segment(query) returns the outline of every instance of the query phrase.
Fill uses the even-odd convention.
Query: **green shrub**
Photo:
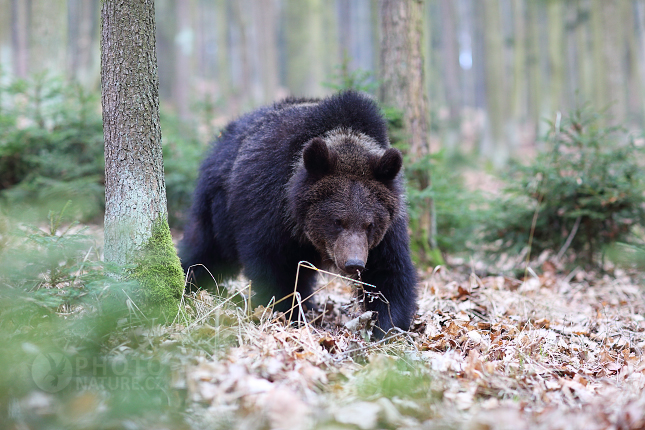
[[[467,189],[464,184],[459,167],[455,161],[448,158],[443,150],[423,158],[416,162],[407,162],[406,167],[408,204],[411,230],[418,231],[419,217],[427,199],[432,199],[434,205],[437,227],[437,243],[439,250],[443,253],[455,254],[470,250],[475,239],[476,229],[480,222],[481,212],[476,209],[482,205],[483,199],[479,193]],[[426,188],[421,188],[417,180],[416,171],[431,172],[431,185]],[[412,235],[411,240],[411,246],[415,255],[420,254],[427,245],[421,242],[424,238]]]
[[[350,70],[350,58],[345,54],[341,63],[335,66],[335,72],[330,75],[327,81],[322,83],[323,87],[331,89],[334,91],[353,90],[368,93],[374,95],[378,89],[379,83],[375,78],[374,73],[370,71],[361,69],[354,70]]]
[[[199,141],[195,132],[181,123],[178,119],[162,110],[161,117],[165,179],[168,208],[168,221],[171,227],[183,227],[190,207],[192,195],[199,171],[198,168],[209,145]]]
[[[123,427],[113,422],[168,412],[170,408],[164,397],[170,383],[169,354],[151,334],[152,319],[146,320],[146,309],[138,310],[138,282],[116,280],[107,276],[91,236],[77,230],[74,223],[65,228],[62,213],[50,213],[49,229],[39,229],[0,215],[0,368],[0,405],[18,404],[44,389],[52,411],[34,416],[33,408],[0,408],[0,422],[24,424],[31,428],[102,428]],[[64,371],[51,368],[47,376],[39,378],[33,371],[37,358],[53,358],[56,364],[71,366],[72,379],[62,383],[59,391],[46,391],[41,383],[50,382],[54,387]],[[93,406],[75,416],[60,412],[72,407],[80,396],[101,397],[105,407],[98,409]],[[112,274],[117,268],[109,268]]]
[[[636,146],[629,134],[619,127],[602,127],[600,121],[601,115],[592,112],[587,108],[580,108],[563,119],[560,127],[553,125],[546,138],[546,146],[529,165],[516,164],[512,167],[505,199],[490,208],[496,213],[488,217],[485,239],[489,241],[501,241],[501,249],[518,249],[527,245],[536,208],[538,212],[532,240],[531,255],[537,256],[544,250],[572,250],[574,258],[584,257],[591,265],[604,246],[618,241],[629,242],[631,227],[645,222],[643,159],[643,148]]]
[[[104,207],[104,145],[98,93],[89,93],[79,85],[67,83],[40,73],[29,80],[18,79],[0,89],[0,206],[12,214],[31,215],[31,221],[42,218],[49,210],[60,211],[67,201],[72,201],[66,212],[83,221],[101,218]],[[180,225],[188,209],[200,161],[207,146],[199,141],[195,132],[191,132],[174,117],[162,111],[161,121],[169,219],[171,226]]]
[[[406,188],[407,194],[411,235],[411,247],[416,264],[442,264],[441,253],[460,253],[471,249],[482,212],[476,209],[484,204],[481,194],[467,189],[464,184],[459,167],[464,164],[463,160],[447,156],[444,150],[425,156],[415,162],[409,157],[405,134],[403,130],[402,115],[397,109],[385,107],[383,111],[388,125],[388,133],[392,144],[404,153],[405,162]],[[438,249],[432,250],[426,238],[421,234],[420,217],[430,198],[433,204],[437,227],[436,238]],[[423,183],[430,172],[430,187]]]
[[[102,124],[97,94],[86,92],[80,85],[66,84],[61,80],[40,73],[29,80],[19,79],[0,89],[0,125],[0,204],[23,216],[30,212],[37,218],[50,209],[59,211],[69,199],[73,205],[67,210],[86,220],[101,214],[104,203],[103,175],[104,171]]]

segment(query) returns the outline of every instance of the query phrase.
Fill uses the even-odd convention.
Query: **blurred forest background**
[[[441,146],[468,152],[478,151],[499,166],[520,149],[524,153],[547,128],[542,119],[588,102],[598,111],[607,108],[609,121],[641,129],[645,118],[645,2],[641,0],[427,0],[424,13],[426,86],[430,107],[434,150]],[[201,130],[204,138],[237,114],[288,95],[319,96],[330,93],[349,76],[361,79],[365,89],[375,89],[379,69],[380,43],[378,2],[371,0],[160,0],[156,2],[157,24],[157,50],[162,104],[184,122],[208,116],[210,127]],[[80,81],[87,90],[99,90],[99,25],[100,0],[0,0],[0,65],[6,76],[26,77],[42,71]]]
[[[607,245],[636,235],[638,244],[645,244],[645,236],[637,226],[645,222],[643,151],[645,116],[645,0],[429,0],[409,2],[408,17],[421,32],[429,132],[420,133],[426,149],[415,156],[415,139],[405,127],[420,96],[390,107],[391,100],[381,100],[392,143],[406,153],[406,175],[413,251],[420,265],[441,264],[443,255],[479,248],[474,244],[480,240],[487,250],[513,248],[512,253],[549,250],[587,255],[588,263]],[[170,226],[181,230],[201,161],[210,141],[229,120],[258,106],[289,96],[324,96],[348,87],[384,97],[382,57],[391,45],[381,32],[390,17],[376,0],[156,0],[157,49],[165,177]],[[100,0],[0,0],[0,211],[20,219],[31,213],[34,221],[65,207],[72,218],[100,224],[104,206],[104,169],[102,123],[100,113]],[[401,78],[410,82],[419,71],[406,67]]]

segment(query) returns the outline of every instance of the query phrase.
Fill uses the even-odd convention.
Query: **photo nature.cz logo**
[[[118,359],[108,360],[103,357],[95,357],[91,359],[83,357],[77,357],[74,362],[60,352],[44,352],[37,355],[31,367],[31,373],[34,383],[42,390],[49,393],[56,393],[71,385],[71,389],[82,390],[86,389],[103,390],[129,390],[133,391],[144,390],[157,390],[164,385],[164,373],[159,361],[138,359],[132,360]]]
[[[58,392],[68,386],[72,378],[72,365],[68,358],[60,353],[53,352],[49,353],[40,353],[34,360],[31,371],[33,380],[40,389],[47,392],[52,393]]]

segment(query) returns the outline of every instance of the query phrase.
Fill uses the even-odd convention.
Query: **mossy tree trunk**
[[[101,66],[102,100],[105,147],[106,206],[105,217],[105,261],[120,266],[134,263],[136,267],[128,273],[140,282],[143,302],[161,306],[166,315],[175,310],[183,289],[183,274],[171,239],[167,221],[167,207],[162,156],[155,35],[154,6],[153,0],[130,1],[126,0],[104,0],[102,9],[101,46]]]
[[[394,107],[402,112],[404,132],[409,144],[409,155],[413,163],[426,164],[416,167],[414,180],[420,191],[427,189],[431,186],[431,176],[427,158],[430,152],[429,143],[429,115],[424,76],[425,72],[422,48],[423,38],[423,2],[418,0],[381,0],[379,4],[381,20],[381,80],[380,99],[386,105]],[[441,258],[437,250],[436,235],[436,224],[432,198],[425,198],[422,204],[418,221],[413,223],[416,229],[413,240],[418,242],[422,260],[427,263],[438,263]]]

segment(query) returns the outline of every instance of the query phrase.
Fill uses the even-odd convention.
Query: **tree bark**
[[[429,153],[428,135],[429,127],[428,105],[424,83],[424,64],[421,46],[423,30],[422,25],[422,17],[423,5],[421,1],[413,0],[381,0],[380,4],[381,26],[381,59],[382,81],[380,97],[382,102],[401,110],[406,134],[409,139],[411,155],[416,160]]]
[[[380,0],[381,29],[381,79],[380,98],[383,103],[396,108],[402,112],[404,132],[409,142],[409,152],[413,162],[418,162],[430,154],[428,137],[429,129],[429,114],[424,75],[424,62],[422,50],[423,20],[423,2],[416,0]],[[422,240],[421,246],[425,252],[424,259],[428,262],[432,257],[428,253],[437,248],[436,239],[436,225],[432,199],[425,199],[415,235]],[[430,172],[425,165],[426,170],[419,169],[416,179],[420,191],[431,186]]]
[[[134,263],[134,267],[125,275],[138,280],[141,287],[138,292],[147,304],[159,305],[163,314],[171,317],[177,308],[177,300],[183,292],[183,274],[170,234],[167,221],[167,208],[162,155],[155,34],[154,0],[104,0],[102,11],[101,46],[101,64],[102,100],[105,147],[106,208],[105,213],[105,261],[120,266]]]
[[[103,4],[102,19],[102,99],[105,145],[106,195],[105,230],[105,260],[122,265],[128,264],[130,255],[142,246],[149,236],[153,221],[166,215],[167,207],[162,158],[154,27],[154,12],[152,0],[136,2],[106,0]]]

